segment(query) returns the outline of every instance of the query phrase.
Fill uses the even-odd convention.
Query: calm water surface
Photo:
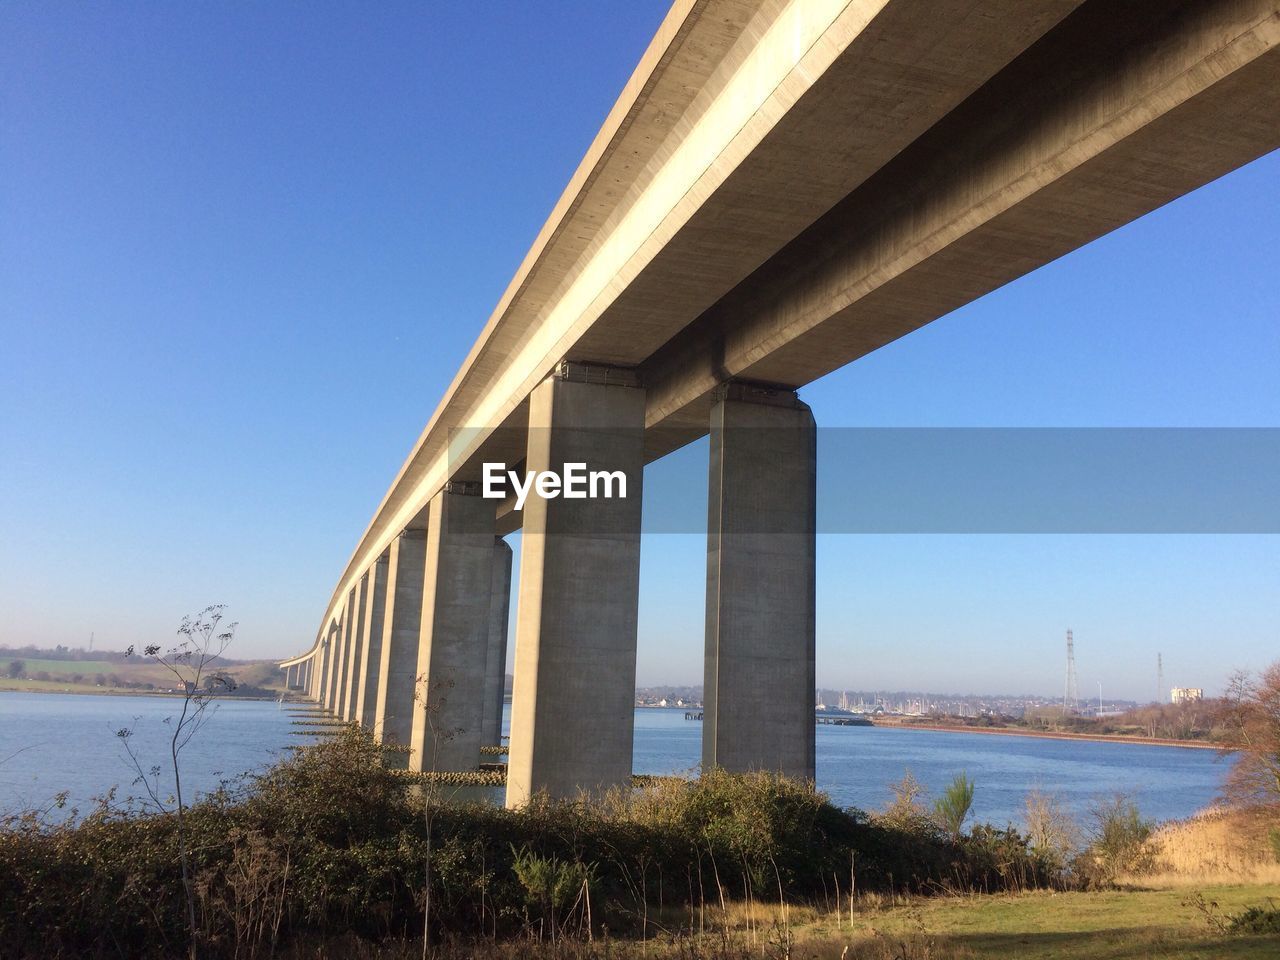
[[[817,732],[817,774],[819,786],[839,804],[877,810],[892,798],[890,787],[908,770],[934,795],[961,770],[976,782],[975,816],[992,823],[1020,822],[1025,795],[1034,787],[1059,795],[1073,812],[1082,818],[1096,799],[1121,791],[1132,795],[1145,816],[1160,820],[1185,817],[1208,804],[1216,794],[1225,768],[1212,750],[879,728],[818,726]],[[164,721],[180,708],[176,700],[151,697],[0,693],[0,813],[44,805],[59,791],[69,791],[69,804],[85,806],[114,785],[122,795],[140,791],[115,732],[125,726],[135,731],[132,743],[146,766],[165,762],[168,727]],[[308,738],[293,735],[292,717],[273,702],[224,700],[184,754],[184,777],[195,791],[209,791],[226,777],[262,769]],[[681,709],[637,709],[634,757],[635,772],[663,774],[689,772],[699,763],[701,723],[685,720]]]

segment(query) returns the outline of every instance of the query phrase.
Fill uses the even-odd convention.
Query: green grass
[[[0,656],[0,691],[99,693],[148,692],[140,689],[114,688],[108,683],[98,686],[94,678],[100,675],[104,679],[113,675],[127,683],[152,684],[155,692],[165,692],[175,687],[175,678],[169,670],[149,659],[141,656],[124,661],[86,660],[61,660],[10,656],[6,659]],[[281,675],[272,676],[274,665],[266,662],[251,661],[230,665],[225,669],[239,682],[272,689],[283,689]],[[13,680],[7,676],[8,663],[16,659],[23,660],[25,677]],[[46,672],[52,680],[34,680],[34,675]],[[81,677],[80,683],[72,683],[69,678],[77,674]]]
[[[120,673],[128,668],[129,664],[102,660],[65,660],[39,659],[11,656],[6,660],[0,659],[0,670],[7,670],[8,663],[15,659],[23,661],[25,673],[29,675],[42,671],[46,671],[53,675],[70,675],[79,673],[89,677],[97,673],[109,674],[113,672]]]
[[[1193,958],[1275,958],[1280,952],[1276,937],[1224,935],[1214,924],[1253,905],[1280,904],[1280,885],[1240,885],[1178,890],[1047,893],[978,896],[916,900],[904,905],[856,911],[852,928],[824,920],[803,931],[803,939],[814,943],[818,957],[838,957],[845,944],[851,945],[850,955],[858,956],[877,943],[904,957],[1018,958],[1022,960],[1066,960],[1090,958],[1105,960],[1135,960],[1152,957],[1186,960]],[[1204,906],[1197,906],[1196,894],[1202,895]]]
[[[785,927],[778,905],[729,903],[730,931],[675,941],[663,934],[644,943],[638,940],[547,942],[453,942],[438,952],[438,960],[762,960],[788,956],[808,960],[1159,960],[1273,960],[1279,954],[1276,936],[1241,936],[1222,932],[1193,901],[1195,890],[966,896],[916,899],[893,906],[858,906],[851,928],[846,916],[839,925],[802,907],[790,907],[792,946],[787,950]],[[284,957],[322,959],[358,956],[375,960],[411,960],[419,955],[420,945],[413,940],[393,941],[376,946],[336,935],[284,951]],[[1209,887],[1201,891],[1208,913],[1220,920],[1280,896],[1280,885]],[[662,922],[668,929],[687,928],[689,917],[672,911],[663,913]]]

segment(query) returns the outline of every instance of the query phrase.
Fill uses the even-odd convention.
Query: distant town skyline
[[[0,386],[1,599],[7,608],[0,644],[120,646],[168,639],[183,615],[220,601],[241,624],[235,657],[282,657],[305,650],[350,551],[667,9],[661,0],[619,5],[499,6],[479,20],[465,7],[391,8],[371,19],[356,5],[298,14],[292,7],[6,7],[0,11],[0,252],[0,317],[8,361]],[[1280,426],[1279,364],[1280,154],[1271,154],[803,389],[820,426]],[[1075,629],[1080,690],[1145,702],[1155,693],[1155,653],[1164,653],[1166,685],[1219,690],[1233,669],[1264,667],[1280,647],[1280,537],[1272,535],[820,535],[817,570],[817,674],[834,687],[1054,690],[1062,681],[1064,630]],[[638,681],[701,683],[706,537],[656,533],[642,544]],[[645,496],[678,495],[705,506],[708,446],[701,440],[650,466]]]

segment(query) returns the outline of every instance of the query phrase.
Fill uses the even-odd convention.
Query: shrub
[[[1153,823],[1142,818],[1135,804],[1126,795],[1118,794],[1096,804],[1091,812],[1094,825],[1090,846],[1074,863],[1075,870],[1087,885],[1104,886],[1113,884],[1118,874],[1139,874],[1147,871],[1153,866],[1153,855],[1147,844],[1154,830]]]
[[[961,772],[944,791],[942,796],[934,803],[934,816],[942,827],[954,837],[958,837],[962,833],[963,825],[971,810],[974,793],[974,782],[968,779],[965,773]]]
[[[1233,933],[1252,935],[1280,935],[1280,909],[1269,907],[1252,906],[1240,913],[1230,917],[1228,928]]]
[[[1027,826],[1028,842],[1032,851],[1047,863],[1057,868],[1065,868],[1078,849],[1081,830],[1059,797],[1035,789],[1026,796],[1024,819]]]
[[[445,804],[434,810],[431,888],[433,937],[511,936],[572,926],[625,933],[647,930],[651,908],[717,905],[721,898],[816,900],[846,885],[852,864],[858,891],[997,890],[1057,882],[1017,832],[979,828],[957,840],[925,816],[901,821],[838,809],[809,785],[766,774],[732,775],[713,770],[697,781],[660,780],[596,804],[535,802],[519,812],[481,804]],[[209,956],[251,957],[337,934],[372,940],[421,936],[427,842],[420,789],[386,766],[386,751],[364,731],[351,728],[186,809],[185,833],[196,897],[202,951]],[[109,800],[78,822],[50,826],[34,816],[0,823],[0,957],[159,957],[181,952],[187,938],[175,816],[124,810]]]

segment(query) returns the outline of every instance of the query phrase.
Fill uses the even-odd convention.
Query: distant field
[[[0,691],[66,692],[89,693],[118,692],[165,692],[175,687],[175,677],[164,667],[142,656],[125,661],[87,660],[60,660],[38,657],[28,657],[6,653],[0,655]],[[283,689],[283,675],[272,662],[255,662],[236,663],[226,668],[239,685],[270,689]],[[22,660],[24,676],[16,679],[8,677],[8,665],[15,660]],[[49,679],[35,679],[40,674],[48,675]],[[80,682],[74,683],[69,679],[77,675]],[[128,684],[137,685],[129,690]]]
[[[102,660],[66,660],[36,659],[10,656],[0,660],[0,672],[6,670],[9,662],[18,658],[25,664],[25,671],[28,675],[43,671],[53,674],[71,674],[78,673],[91,675],[97,673],[122,673],[134,665]]]
[[[26,679],[13,679],[0,675],[0,691],[53,692],[65,692],[99,694],[106,692],[129,693],[150,692],[121,688],[98,687],[91,682],[74,684],[66,681],[41,681]]]

